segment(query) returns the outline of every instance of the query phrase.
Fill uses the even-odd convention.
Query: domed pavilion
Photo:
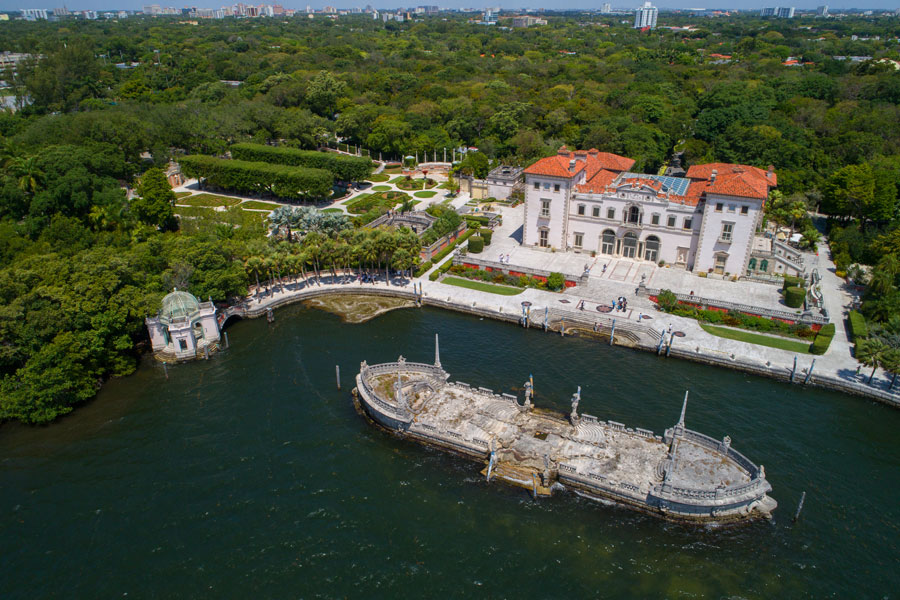
[[[149,332],[153,351],[159,359],[169,361],[183,361],[201,357],[217,348],[220,337],[220,331],[213,302],[201,302],[190,293],[176,289],[162,299],[161,308],[156,317],[150,317],[145,320]]]

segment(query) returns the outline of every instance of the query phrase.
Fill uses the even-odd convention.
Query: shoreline
[[[792,378],[791,369],[778,365],[752,362],[742,359],[735,353],[720,356],[701,350],[699,345],[692,351],[685,342],[675,343],[669,348],[659,340],[659,333],[649,327],[626,321],[612,327],[605,323],[594,329],[598,316],[594,315],[591,323],[585,323],[580,314],[554,309],[553,319],[547,319],[546,332],[578,334],[579,329],[607,340],[614,330],[614,345],[648,351],[704,364],[736,370],[785,382],[835,391],[869,399],[896,408],[900,408],[900,397],[885,390],[878,389],[863,383],[843,379],[814,371],[807,379],[807,369],[798,365]],[[364,284],[360,287],[349,283],[308,284],[307,280],[301,288],[280,292],[280,297],[270,296],[254,304],[255,298],[248,296],[245,300],[246,307],[228,307],[222,326],[232,317],[257,318],[276,308],[319,297],[333,295],[349,295],[390,297],[416,301],[419,296],[407,285]],[[430,306],[516,324],[524,327],[521,315],[474,302],[470,305],[448,295],[445,299],[439,298],[425,290],[417,306]],[[528,322],[528,328],[546,329],[536,318]]]

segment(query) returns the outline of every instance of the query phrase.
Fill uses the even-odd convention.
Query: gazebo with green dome
[[[180,291],[176,288],[162,299],[161,308],[157,316],[145,319],[155,355],[162,360],[173,360],[178,361],[189,360],[206,355],[217,348],[220,334],[215,308],[212,302],[201,302],[189,292]]]

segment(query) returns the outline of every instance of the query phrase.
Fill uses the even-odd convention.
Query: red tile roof
[[[686,177],[695,180],[711,180],[713,170],[717,171],[718,176],[726,174],[733,174],[748,173],[753,177],[767,182],[770,187],[777,187],[777,177],[774,172],[774,168],[770,166],[768,171],[753,166],[727,163],[708,163],[710,164],[693,165],[687,169]]]
[[[618,177],[618,173],[604,169],[601,169],[584,184],[576,186],[576,192],[599,194],[604,193],[609,185]]]
[[[632,167],[635,161],[629,158],[610,153],[594,150],[570,152],[564,145],[555,156],[541,159],[525,169],[525,173],[538,175],[569,178],[586,168],[586,183],[590,183],[592,179],[604,170],[618,172],[626,171]],[[574,170],[570,170],[570,164],[571,160],[575,160]]]

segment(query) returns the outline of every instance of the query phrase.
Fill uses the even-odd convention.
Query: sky
[[[320,9],[326,5],[342,8],[363,7],[370,3],[377,8],[413,7],[418,5],[433,4],[446,8],[497,6],[510,9],[551,7],[555,10],[599,8],[604,0],[565,0],[549,3],[545,0],[516,0],[504,2],[497,0],[450,0],[443,2],[432,0],[323,0],[309,3],[315,9]],[[141,10],[144,4],[157,4],[178,7],[191,6],[215,8],[235,3],[239,0],[16,0],[0,0],[0,12],[32,8],[43,8],[50,9],[65,5],[70,11],[87,10]],[[700,0],[658,0],[653,3],[660,8],[679,8],[758,9],[764,6],[793,6],[799,9],[815,9],[818,5],[827,3],[832,10],[844,8],[884,9],[893,10],[900,8],[900,0],[853,0],[831,3],[826,0],[801,2],[787,1],[765,3],[756,1],[749,3],[738,0],[714,0],[707,2]],[[281,4],[287,8],[304,9],[308,3],[304,0],[243,0],[245,4]],[[643,4],[643,0],[609,0],[614,8],[635,8]]]

